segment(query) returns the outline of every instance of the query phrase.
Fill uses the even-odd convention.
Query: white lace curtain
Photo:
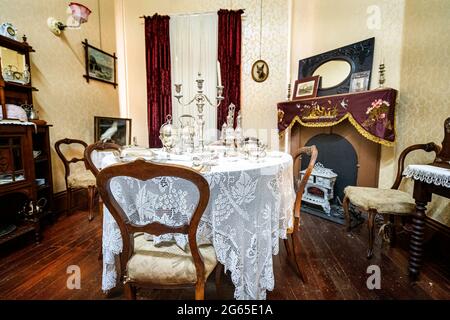
[[[217,13],[204,13],[206,14],[174,15],[170,17],[171,74],[172,84],[181,83],[184,102],[193,97],[197,90],[197,85],[195,80],[198,78],[198,72],[201,72],[204,83],[204,91],[214,104],[215,102],[217,79],[217,55],[218,33],[218,18]],[[205,128],[205,141],[213,141],[217,139],[216,123],[217,115],[216,108],[205,104],[204,110]],[[195,103],[187,107],[181,106],[174,97],[172,107],[174,122],[178,127],[178,117],[184,114],[189,114],[195,117],[197,116],[197,108]],[[173,93],[175,93],[173,85]]]

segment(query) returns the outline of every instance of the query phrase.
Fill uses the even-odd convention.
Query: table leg
[[[416,210],[413,216],[413,229],[410,241],[409,271],[409,274],[412,280],[417,280],[419,275],[422,264],[423,256],[423,245],[425,224],[426,210],[426,206],[427,202],[416,201]]]

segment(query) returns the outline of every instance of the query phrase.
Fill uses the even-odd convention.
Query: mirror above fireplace
[[[375,38],[370,38],[365,40],[310,57],[299,61],[299,68],[298,79],[319,75],[321,76],[317,95],[320,96],[349,93],[351,74],[364,71],[372,71]],[[369,89],[370,87],[370,78],[369,80]]]
[[[330,89],[337,86],[346,80],[351,74],[352,69],[351,65],[347,60],[341,59],[334,59],[325,62],[319,66],[317,68],[314,72],[312,76],[317,76],[317,75],[321,76],[321,83],[320,87],[323,89]]]

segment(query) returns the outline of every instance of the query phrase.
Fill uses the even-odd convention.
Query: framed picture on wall
[[[368,90],[369,83],[370,79],[370,71],[362,71],[364,72],[359,72],[351,74],[350,87],[350,92],[359,92]]]
[[[117,86],[116,77],[116,62],[117,58],[115,54],[110,54],[104,51],[89,44],[87,38],[82,44],[84,45],[85,53],[85,63],[86,73],[84,76],[88,83],[91,79],[111,84],[115,87]]]
[[[300,80],[296,80],[295,82],[293,96],[292,95],[292,100],[296,100],[316,97],[318,89],[320,77],[319,75],[315,76],[304,78]]]
[[[122,146],[131,145],[131,119],[123,118],[104,117],[94,116],[94,135],[95,141],[112,142]]]

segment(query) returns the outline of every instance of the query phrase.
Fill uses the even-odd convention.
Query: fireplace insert
[[[324,206],[323,203],[317,204],[311,202],[304,201],[301,210],[344,225],[345,221],[342,206],[342,201],[344,197],[344,190],[346,186],[357,184],[358,164],[358,159],[356,151],[350,142],[340,135],[334,134],[319,134],[309,139],[305,146],[315,145],[318,150],[318,157],[316,163],[320,163],[324,169],[331,169],[336,175],[332,191],[330,192],[333,196],[329,201],[330,207]],[[304,195],[309,194],[320,193],[316,189],[309,190],[313,187],[324,192],[320,182],[319,184],[307,187]],[[355,210],[350,210],[353,211],[352,224],[355,225],[362,222],[362,216]],[[305,169],[309,162],[309,156],[303,156],[301,163],[301,170]]]

